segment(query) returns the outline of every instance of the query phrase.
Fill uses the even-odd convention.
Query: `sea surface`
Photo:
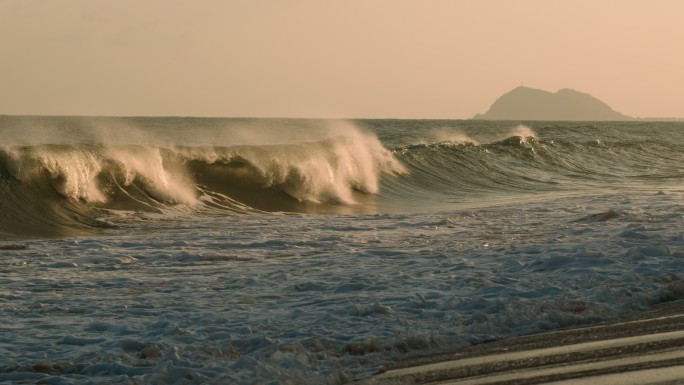
[[[0,384],[341,384],[368,377],[401,360],[513,336],[609,320],[684,299],[684,122],[504,122],[441,120],[311,120],[277,119],[34,117],[0,116]]]

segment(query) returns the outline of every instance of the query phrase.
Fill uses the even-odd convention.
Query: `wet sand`
[[[632,317],[620,319],[614,322],[512,338],[506,340],[476,345],[447,354],[411,360],[387,368],[383,373],[361,382],[361,384],[459,384],[492,384],[509,385],[558,383],[563,384],[684,384],[684,303],[669,303]]]

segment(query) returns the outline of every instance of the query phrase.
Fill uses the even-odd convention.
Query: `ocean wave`
[[[505,131],[486,142],[479,142],[464,135],[456,135],[456,141],[449,140],[403,146],[393,149],[397,158],[409,171],[406,176],[394,181],[388,181],[386,189],[390,195],[394,194],[416,201],[428,199],[441,199],[452,202],[491,198],[500,195],[515,197],[521,194],[536,195],[543,193],[584,193],[606,189],[643,188],[653,182],[674,184],[684,176],[680,166],[684,160],[684,155],[677,145],[660,140],[637,140],[631,138],[615,141],[590,140],[544,139],[527,126],[518,126],[513,130]]]
[[[358,196],[378,194],[381,175],[401,175],[407,171],[374,135],[355,130],[344,135],[308,142],[266,145],[212,146],[193,147],[185,146],[164,147],[139,145],[71,144],[7,147],[0,151],[0,175],[3,184],[1,209],[6,213],[6,218],[16,218],[20,221],[69,222],[76,227],[90,228],[92,223],[100,224],[95,218],[106,210],[160,211],[175,206],[220,209],[243,212],[251,210],[297,211],[307,205],[355,205]],[[16,220],[3,221],[0,231],[12,232],[16,227]]]
[[[530,127],[522,125],[499,129],[486,137],[469,135],[457,130],[437,129],[415,138],[409,144],[392,146],[401,133],[410,134],[405,128],[383,143],[375,134],[346,125],[317,136],[305,130],[297,134],[300,141],[266,140],[262,132],[256,141],[270,144],[258,144],[245,140],[250,134],[237,130],[232,144],[224,138],[213,145],[190,143],[180,140],[163,145],[154,141],[138,144],[125,144],[121,140],[81,143],[74,140],[57,144],[7,145],[0,149],[0,207],[6,219],[0,225],[0,233],[57,233],[90,232],[111,226],[109,218],[118,218],[125,212],[167,213],[177,209],[217,213],[288,212],[323,213],[364,213],[445,209],[457,206],[490,204],[502,199],[534,199],[544,194],[586,194],[612,189],[660,187],[678,183],[684,176],[681,167],[684,155],[676,144],[659,138],[640,138],[635,135],[594,137],[541,135]]]

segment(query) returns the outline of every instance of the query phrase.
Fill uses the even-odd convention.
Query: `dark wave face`
[[[366,121],[356,122],[159,118],[134,119],[2,117],[0,123],[3,140],[0,146],[0,233],[29,236],[52,236],[94,233],[125,224],[128,219],[142,213],[185,215],[248,215],[261,212],[366,213],[446,209],[570,195],[594,194],[625,189],[681,189],[684,178],[684,125],[673,123],[601,123],[601,127],[572,123],[533,123],[526,126],[508,122],[446,121]]]

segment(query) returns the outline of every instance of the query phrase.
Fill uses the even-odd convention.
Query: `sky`
[[[621,113],[636,117],[684,117],[684,0],[342,0],[142,0],[0,0],[0,114],[59,115],[363,118],[466,119],[486,111],[499,96],[520,85],[554,92],[565,87],[594,95]]]

